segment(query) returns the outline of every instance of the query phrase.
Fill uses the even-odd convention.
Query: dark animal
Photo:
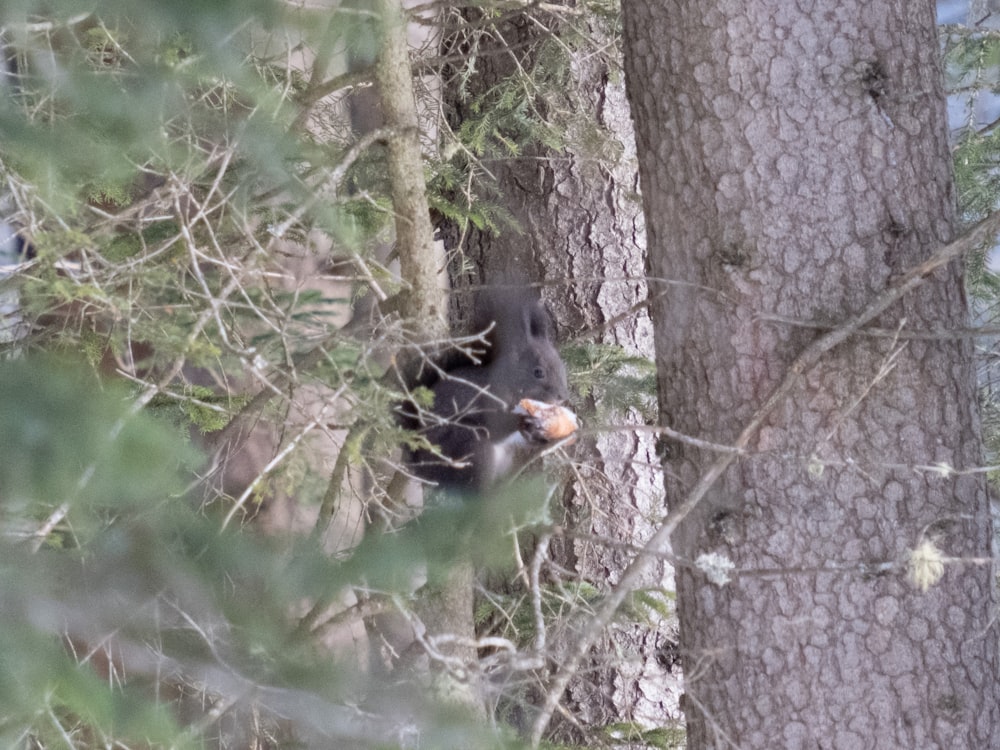
[[[478,296],[474,331],[485,331],[489,347],[480,364],[463,361],[434,374],[432,383],[422,383],[434,393],[433,407],[420,411],[408,405],[406,421],[439,449],[440,454],[424,449],[409,452],[407,463],[416,476],[452,491],[477,492],[488,488],[524,464],[547,440],[532,417],[512,411],[523,398],[554,404],[562,403],[569,397],[565,366],[556,349],[553,325],[545,308],[526,291],[491,290]]]

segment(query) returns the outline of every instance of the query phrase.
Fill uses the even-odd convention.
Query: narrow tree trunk
[[[388,146],[388,167],[393,207],[396,214],[395,231],[402,279],[409,287],[403,314],[418,340],[444,339],[447,334],[447,286],[442,283],[440,258],[435,248],[427,198],[419,136],[419,127],[405,23],[399,0],[379,0],[378,7],[382,22],[382,34],[376,68],[381,109],[386,125],[392,132]],[[416,609],[429,637],[447,634],[462,639],[458,644],[440,647],[445,656],[461,658],[466,664],[475,664],[476,650],[468,644],[474,639],[473,606],[473,571],[470,561],[456,560],[447,580],[435,587],[428,584],[420,594]],[[436,673],[435,688],[443,699],[465,706],[475,714],[483,711],[475,672],[470,672],[467,679],[442,671]]]
[[[998,734],[997,643],[991,570],[987,564],[948,564],[942,580],[924,592],[905,576],[909,551],[928,540],[953,558],[989,558],[991,529],[984,475],[927,470],[934,466],[969,469],[980,465],[981,451],[968,339],[910,340],[907,332],[961,327],[967,318],[958,266],[952,264],[877,321],[900,337],[855,336],[806,373],[766,419],[746,455],[736,461],[674,535],[674,552],[690,563],[704,553],[719,553],[736,563],[734,581],[714,585],[696,567],[684,566],[678,580],[690,748],[982,748],[995,746]],[[792,2],[700,3],[675,0],[664,4],[624,3],[627,84],[635,118],[653,276],[684,282],[655,305],[661,420],[677,430],[718,443],[730,443],[786,375],[786,368],[817,334],[817,328],[778,321],[812,321],[831,326],[860,310],[904,272],[952,238],[954,210],[933,3],[850,3],[820,8]],[[679,502],[715,456],[674,443],[665,462],[668,502]]]
[[[447,333],[447,292],[440,279],[438,258],[435,249],[427,199],[419,137],[419,125],[413,88],[413,77],[409,60],[405,21],[399,0],[379,0],[378,8],[382,21],[382,34],[376,68],[381,107],[386,126],[392,131],[389,141],[388,168],[395,220],[396,238],[402,278],[409,286],[404,316],[419,326],[418,337],[422,339],[443,338]]]

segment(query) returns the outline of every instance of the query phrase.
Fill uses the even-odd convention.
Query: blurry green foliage
[[[308,97],[309,71],[288,68],[291,49],[371,55],[348,31],[367,6],[322,13],[268,0],[210,2],[15,0],[0,5],[0,43],[13,66],[0,89],[0,211],[30,239],[34,257],[16,275],[21,310],[34,329],[18,346],[30,356],[0,366],[0,745],[25,748],[168,747],[394,747],[415,732],[423,746],[458,749],[517,745],[435,703],[419,689],[403,692],[387,713],[378,703],[388,686],[367,672],[367,643],[331,650],[316,634],[300,632],[303,609],[356,591],[386,604],[411,602],[414,571],[424,571],[431,582],[443,581],[458,555],[484,567],[509,563],[513,530],[544,518],[544,494],[537,484],[520,485],[487,506],[443,501],[418,519],[334,556],[309,535],[263,536],[250,527],[219,529],[221,495],[205,498],[200,480],[209,467],[193,446],[227,426],[261,388],[286,397],[292,386],[342,394],[331,424],[371,420],[373,438],[347,457],[358,464],[400,442],[391,415],[397,393],[385,385],[375,343],[339,331],[352,289],[304,288],[294,279],[281,238],[299,242],[306,262],[314,251],[351,257],[345,274],[369,278],[391,293],[397,282],[377,264],[362,267],[392,214],[384,190],[384,156],[374,147],[347,169],[342,162],[354,136],[332,130],[322,142],[296,122]],[[296,495],[328,480],[297,455],[259,485]],[[257,418],[276,422],[299,406],[277,398]],[[136,396],[158,393],[139,414]]]
[[[656,397],[657,393],[655,363],[645,358],[629,354],[620,346],[586,343],[563,347],[561,353],[568,366],[573,390],[585,398],[591,398],[600,411],[599,418],[606,422],[614,413],[635,410],[649,423],[654,423],[657,417]]]
[[[458,559],[472,559],[480,570],[512,571],[516,533],[549,523],[546,488],[537,480],[514,484],[481,504],[439,498],[418,517],[332,553],[307,534],[261,535],[252,524],[219,528],[230,499],[201,482],[211,468],[194,447],[240,419],[269,426],[288,444],[296,436],[284,417],[306,411],[295,389],[336,404],[312,425],[330,441],[361,424],[365,439],[348,443],[344,460],[375,471],[405,437],[391,417],[399,395],[383,376],[403,335],[384,320],[371,331],[341,330],[345,310],[366,288],[390,298],[400,285],[379,250],[393,215],[385,190],[384,150],[377,144],[352,156],[357,134],[337,124],[341,99],[312,111],[314,87],[335,79],[343,57],[368,65],[373,55],[369,2],[318,10],[273,0],[11,0],[0,4],[0,45],[13,65],[0,80],[0,215],[30,239],[34,256],[8,280],[33,331],[16,347],[30,357],[0,366],[0,743],[14,747],[399,747],[463,748],[519,745],[435,702],[421,684],[409,690],[368,670],[369,644],[349,630],[333,645],[320,643],[323,628],[336,629],[337,617],[362,625],[349,603],[304,634],[299,617],[316,602],[410,603],[415,572],[440,584]],[[471,99],[458,145],[425,164],[433,207],[446,218],[482,229],[516,231],[511,217],[490,203],[483,161],[522,155],[536,143],[557,149],[571,131],[588,140],[595,159],[615,158],[564,92],[571,50],[549,39],[533,52],[530,69]],[[612,348],[582,347],[571,355],[578,391],[610,409],[649,408],[653,392],[646,364]],[[297,454],[252,487],[255,501],[275,487],[307,509],[330,476]],[[555,618],[588,605],[596,591],[589,583],[546,587],[545,614]],[[378,485],[362,483],[358,526],[378,513]],[[524,606],[510,602],[521,638],[536,626]],[[260,392],[273,398],[257,412],[243,412]],[[136,402],[157,393],[140,414]]]
[[[72,509],[82,505],[90,515],[96,508],[157,502],[182,489],[177,480],[180,465],[192,465],[192,455],[176,449],[171,435],[131,415],[131,400],[127,391],[99,381],[84,369],[70,367],[59,361],[43,358],[29,364],[17,361],[1,363],[0,372],[0,483],[3,491],[3,515],[36,512],[68,502]]]
[[[647,728],[636,722],[617,722],[607,725],[604,730],[608,742],[614,744],[625,743],[629,746],[634,746],[646,748],[657,748],[663,750],[683,750],[687,745],[686,733],[682,727],[659,727],[652,729]]]
[[[531,487],[508,493],[485,509],[474,504],[444,502],[393,534],[368,537],[349,559],[335,561],[307,537],[283,540],[262,538],[244,531],[223,532],[183,494],[186,476],[199,465],[188,444],[164,421],[133,413],[127,392],[96,382],[85,368],[43,358],[0,363],[0,526],[0,736],[7,746],[56,747],[90,747],[150,742],[155,746],[202,747],[220,733],[238,736],[240,721],[248,733],[252,715],[288,744],[350,741],[354,747],[385,747],[391,740],[380,720],[366,718],[351,706],[381,689],[358,670],[352,654],[344,661],[297,634],[294,613],[302,600],[334,596],[349,585],[409,598],[413,570],[425,567],[432,581],[444,575],[458,555],[469,555],[486,567],[509,556],[510,542],[495,530],[537,518],[539,492]],[[412,722],[434,748],[492,747],[500,741],[460,723],[437,724],[429,708]],[[70,508],[58,525],[65,544],[32,552],[31,534],[63,502]],[[200,700],[228,705],[226,718],[188,720]]]

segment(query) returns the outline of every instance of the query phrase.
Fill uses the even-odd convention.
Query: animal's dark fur
[[[448,489],[463,491],[482,490],[495,483],[519,463],[526,446],[543,440],[523,417],[511,411],[524,398],[559,404],[569,398],[565,367],[556,349],[554,329],[546,309],[526,290],[492,289],[479,295],[475,309],[474,330],[485,331],[489,345],[479,365],[462,356],[438,369],[431,368],[420,383],[434,392],[433,408],[421,413],[411,404],[404,410],[406,425],[416,429],[440,450],[440,456],[429,450],[412,451],[407,458],[410,468],[419,477]]]

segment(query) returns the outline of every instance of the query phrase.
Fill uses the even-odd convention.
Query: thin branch
[[[857,335],[879,338],[885,338],[905,340],[928,340],[932,341],[949,340],[957,340],[995,336],[1000,335],[1000,327],[984,326],[982,327],[962,327],[928,331],[924,330],[893,329],[876,327],[865,327],[857,331]],[[804,320],[787,316],[768,313],[758,313],[754,318],[759,321],[786,325],[788,326],[821,330],[830,330],[836,328],[835,324]]]
[[[389,128],[380,128],[369,132],[352,144],[341,160],[329,173],[320,185],[312,187],[310,198],[298,205],[294,211],[282,222],[269,230],[270,234],[279,239],[283,238],[287,231],[318,203],[335,199],[337,186],[341,184],[348,170],[367,149],[374,143],[386,140],[393,135]],[[327,189],[333,191],[328,194]]]
[[[529,588],[536,632],[533,649],[536,654],[544,653],[546,646],[546,625],[542,600],[542,589],[540,581],[540,573],[543,561],[547,557],[552,533],[545,532],[539,537],[529,571]]]
[[[663,425],[647,425],[628,424],[624,425],[611,425],[603,427],[596,427],[578,431],[582,437],[589,434],[627,432],[662,435],[677,441],[697,448],[715,452],[741,455],[747,452],[743,449],[729,445],[720,444],[698,438],[685,434]]]
[[[270,460],[247,487],[230,509],[224,518],[220,526],[219,533],[223,532],[236,514],[255,491],[266,476],[272,472],[289,454],[293,452],[301,441],[314,429],[322,423],[328,410],[340,395],[340,391],[332,395],[327,403],[325,403],[316,416],[305,425],[292,440]]]
[[[419,138],[420,127],[414,95],[405,24],[399,0],[379,0],[378,5],[382,32],[376,66],[380,102],[387,126],[393,133],[388,139],[388,172],[392,202],[394,210],[396,240],[402,278],[409,288],[404,305],[404,317],[420,327],[421,338],[426,339],[447,333],[447,297],[440,279],[424,179],[423,163]]]

